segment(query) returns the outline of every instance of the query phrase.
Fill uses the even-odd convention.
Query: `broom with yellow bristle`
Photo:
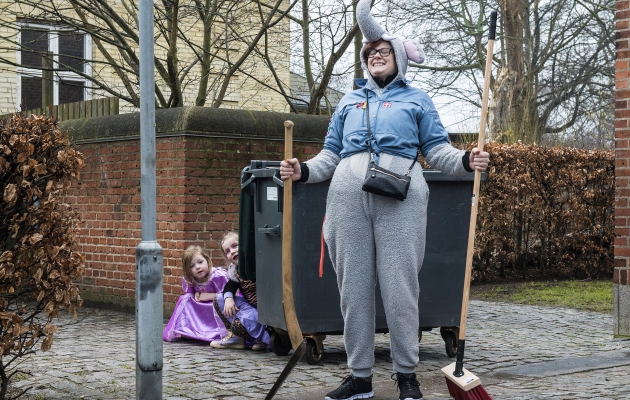
[[[476,223],[481,172],[475,169],[469,233],[461,314],[460,321],[456,362],[442,369],[446,377],[446,382],[451,396],[456,400],[493,400],[481,385],[481,380],[475,375],[463,368],[463,362],[465,346],[465,333],[470,287]],[[480,127],[477,147],[483,152],[485,137],[486,116],[488,105],[488,99],[493,50],[496,29],[497,11],[492,11],[490,15],[486,65],[485,70]]]

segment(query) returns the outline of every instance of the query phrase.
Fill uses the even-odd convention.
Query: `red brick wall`
[[[617,51],[615,68],[616,72],[615,135],[616,150],[615,173],[616,194],[615,201],[615,227],[616,231],[615,246],[615,265],[614,280],[615,284],[628,285],[630,265],[630,205],[629,201],[630,195],[629,179],[630,175],[630,82],[630,5],[628,0],[616,2],[616,45]]]
[[[241,139],[176,135],[157,139],[156,148],[157,198],[157,239],[163,251],[165,309],[171,310],[181,291],[181,274],[180,258],[186,246],[196,244],[203,246],[210,252],[215,266],[223,265],[224,261],[218,247],[218,241],[227,230],[238,230],[238,219],[241,170],[253,159],[280,160],[285,146],[281,140]],[[82,220],[79,238],[86,265],[85,276],[80,283],[83,298],[89,301],[113,304],[128,308],[135,305],[135,250],[141,240],[140,154],[139,139],[80,144],[76,147],[85,155],[85,166],[79,182],[75,183],[67,200],[80,212]],[[294,155],[304,160],[318,152],[322,144],[295,142]]]

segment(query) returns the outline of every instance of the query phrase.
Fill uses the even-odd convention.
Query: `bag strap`
[[[371,142],[376,141],[371,132],[370,125],[369,101],[368,93],[370,93],[366,87],[366,102],[365,102],[367,122],[367,129],[369,138],[370,152],[370,157],[372,162],[375,162],[374,157],[374,149]],[[418,148],[418,152],[412,163],[407,171],[404,175],[406,176],[410,173],[416,162],[420,152]]]

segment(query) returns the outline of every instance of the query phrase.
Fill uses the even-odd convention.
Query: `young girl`
[[[270,337],[264,326],[258,323],[256,288],[256,282],[240,278],[237,271],[238,261],[238,234],[234,232],[227,232],[219,244],[228,263],[228,273],[230,280],[225,286],[223,293],[218,293],[214,305],[217,317],[225,326],[229,332],[222,340],[213,341],[209,344],[214,348],[225,349],[243,349],[247,348],[246,339],[253,340],[252,350],[257,351],[265,350],[270,342]],[[242,296],[236,296],[239,291]]]
[[[227,331],[222,323],[216,319],[213,305],[216,295],[222,291],[229,278],[227,272],[222,268],[213,268],[209,255],[200,246],[189,246],[184,252],[182,259],[183,274],[182,283],[184,294],[178,299],[173,313],[163,332],[163,340],[168,342],[181,337],[196,339],[209,342],[218,339],[227,335]]]

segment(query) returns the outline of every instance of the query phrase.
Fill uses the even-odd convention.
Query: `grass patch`
[[[471,287],[471,299],[507,302],[524,304],[571,308],[584,311],[594,311],[612,314],[613,308],[613,283],[609,281],[556,281],[552,282],[531,282],[485,285],[475,285]]]

